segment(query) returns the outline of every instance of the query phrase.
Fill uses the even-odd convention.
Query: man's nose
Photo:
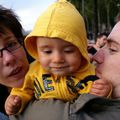
[[[95,62],[100,63],[104,62],[104,53],[102,49],[101,49],[93,56],[92,60],[93,58],[93,61],[97,61]]]

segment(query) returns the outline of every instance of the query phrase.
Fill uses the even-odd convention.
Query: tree
[[[118,10],[120,10],[120,6],[117,5],[120,5],[120,0],[67,0],[70,2],[75,5],[75,6],[77,9],[81,14],[84,18],[86,22],[87,31],[91,31],[95,34],[96,31],[98,32],[96,33],[105,31],[110,32],[111,29],[115,23],[115,20],[114,20],[116,16],[120,11]],[[95,30],[96,26],[97,23],[98,29],[98,30]],[[96,19],[95,21],[95,16],[97,16]]]

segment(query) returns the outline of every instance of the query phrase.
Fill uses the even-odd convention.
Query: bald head
[[[120,22],[118,22],[113,28],[111,32],[108,37],[108,39],[111,39],[120,43]]]

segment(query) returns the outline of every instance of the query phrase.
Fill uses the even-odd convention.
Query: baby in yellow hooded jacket
[[[29,101],[35,96],[36,99],[46,99],[51,98],[58,99],[66,101],[70,101],[78,97],[78,94],[89,93],[93,82],[96,79],[95,74],[94,66],[90,62],[87,50],[87,42],[85,26],[84,21],[82,17],[72,4],[64,0],[59,0],[61,1],[56,2],[47,9],[38,19],[31,33],[26,37],[25,42],[25,46],[27,50],[32,57],[36,59],[30,66],[30,68],[26,76],[25,75],[25,80],[24,84],[22,88],[13,88],[10,96],[12,95],[16,95],[20,97],[22,101],[18,100],[17,96],[13,103],[12,107],[8,105],[13,111],[9,114],[14,114],[21,111],[25,105]],[[16,107],[19,106],[21,107]]]

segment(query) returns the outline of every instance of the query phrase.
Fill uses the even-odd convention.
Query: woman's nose
[[[10,52],[6,50],[5,51],[4,49],[2,59],[3,59],[3,63],[6,67],[7,66],[15,64],[16,59],[14,55]]]

